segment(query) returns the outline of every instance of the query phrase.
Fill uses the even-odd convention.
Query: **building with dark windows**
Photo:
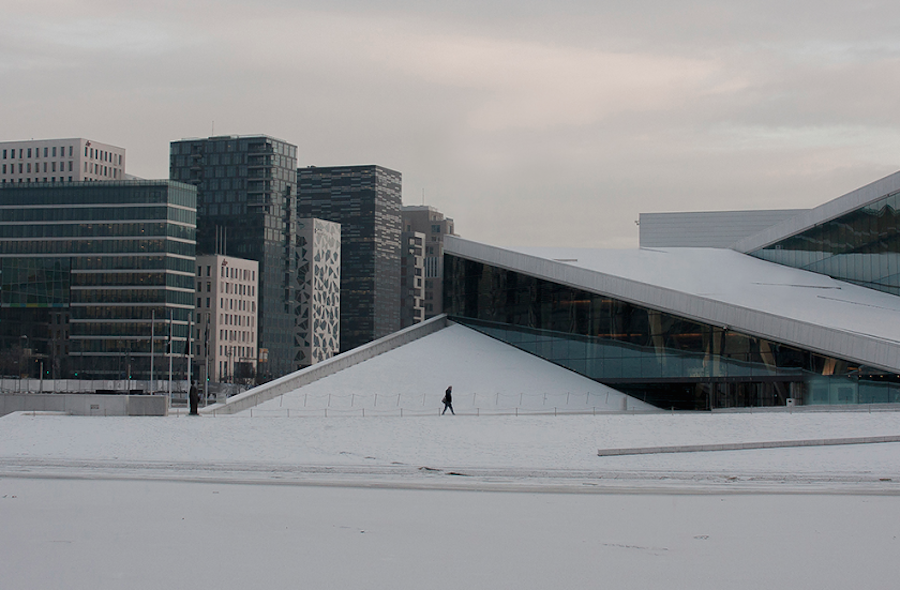
[[[501,248],[450,237],[445,240],[445,310],[453,320],[661,408],[689,409],[806,404],[900,403],[900,299],[897,295],[900,249],[896,211],[900,192],[899,172],[814,209],[800,211],[726,248],[659,247],[636,250]]]
[[[125,180],[131,179],[125,173],[125,149],[83,138],[32,140],[0,142],[0,183],[96,181]]]
[[[42,366],[45,378],[122,379],[148,379],[153,364],[157,380],[162,377],[172,359],[174,375],[182,379],[186,376],[188,354],[187,343],[190,315],[193,310],[196,212],[196,190],[192,186],[170,181],[126,181],[122,182],[10,183],[0,185],[0,373],[37,377]]]
[[[428,319],[440,315],[443,311],[443,258],[444,236],[454,235],[454,221],[433,207],[422,205],[420,206],[404,206],[401,213],[404,231],[419,232],[424,235],[423,252],[424,273],[423,296],[424,318]]]
[[[170,152],[170,179],[196,186],[198,215],[197,228],[198,252],[205,255],[227,255],[259,262],[258,344],[260,356],[258,370],[261,381],[297,370],[302,365],[300,334],[300,305],[298,275],[296,196],[296,146],[268,136],[223,136],[172,141]]]
[[[341,350],[350,350],[400,329],[400,258],[402,193],[400,173],[380,166],[302,167],[297,172],[299,198],[297,209],[298,217],[314,217],[341,224]]]

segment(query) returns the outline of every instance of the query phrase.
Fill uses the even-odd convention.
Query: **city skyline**
[[[430,204],[452,217],[469,238],[502,246],[522,244],[624,248],[638,245],[637,215],[646,212],[808,208],[897,170],[900,120],[892,99],[900,82],[900,48],[892,29],[900,8],[892,4],[693,2],[608,7],[575,1],[558,3],[460,2],[432,7],[404,1],[322,3],[267,1],[248,6],[230,2],[116,4],[88,0],[8,6],[0,26],[0,68],[5,80],[0,96],[8,114],[1,139],[91,137],[127,149],[129,173],[149,180],[168,177],[168,142],[190,137],[266,134],[298,145],[297,167],[377,164],[403,172],[404,205]],[[254,108],[261,93],[266,95],[266,109]]]

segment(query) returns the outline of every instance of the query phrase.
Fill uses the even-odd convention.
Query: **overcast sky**
[[[210,1],[1,0],[0,5],[0,140],[81,136],[127,149],[127,172],[147,179],[168,177],[168,142],[177,138],[266,133],[298,145],[298,166],[377,164],[403,172],[404,204],[431,204],[453,218],[461,236],[497,245],[637,247],[640,212],[811,207],[900,169],[900,2],[727,0],[606,2],[601,0],[512,1],[302,0]]]

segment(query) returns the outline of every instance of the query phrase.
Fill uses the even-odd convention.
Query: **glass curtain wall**
[[[0,350],[24,349],[34,362],[17,373],[37,377],[34,368],[43,364],[46,378],[148,379],[153,348],[156,379],[168,374],[168,354],[172,355],[176,375],[184,379],[189,316],[193,309],[196,208],[194,187],[165,181],[138,181],[132,182],[17,184],[0,188],[0,335]],[[151,332],[156,336],[151,348]]]
[[[834,278],[900,296],[900,211],[900,193],[894,193],[863,207],[750,254],[765,260],[830,276]]]
[[[897,376],[721,327],[709,325],[511,271],[448,255],[445,260],[445,309],[453,320],[662,408],[689,409],[784,405],[791,402],[808,404],[900,402],[900,387]]]

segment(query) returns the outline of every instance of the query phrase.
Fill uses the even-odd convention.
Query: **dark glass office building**
[[[202,254],[220,254],[253,260],[259,262],[259,289],[258,334],[260,351],[259,376],[261,380],[278,377],[299,369],[302,363],[299,329],[300,304],[297,271],[298,260],[296,200],[296,146],[270,136],[223,136],[171,142],[169,178],[196,186],[198,211],[197,234],[198,252]]]
[[[314,217],[341,224],[341,350],[350,350],[400,329],[400,267],[402,183],[401,173],[379,166],[361,166],[300,168],[298,172],[298,217]]]
[[[175,376],[186,377],[188,322],[193,309],[196,214],[196,192],[193,186],[167,181],[118,181],[110,182],[37,183],[7,184],[0,186],[0,356],[1,372],[37,377],[42,365],[45,378],[149,379],[152,349],[157,379],[164,376],[171,355]]]

